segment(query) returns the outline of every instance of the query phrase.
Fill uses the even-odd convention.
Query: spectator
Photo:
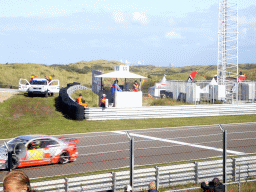
[[[83,106],[86,107],[87,107],[87,104],[82,102],[82,95],[80,94],[77,100],[77,104],[78,103]]]
[[[224,192],[224,185],[220,182],[218,178],[214,178],[211,182],[206,181],[201,183],[201,187],[204,191],[205,192]],[[209,184],[208,186],[206,185]]]
[[[126,185],[128,186],[125,186],[124,191],[125,192],[132,192],[132,187],[130,185]]]
[[[9,172],[4,178],[3,184],[4,192],[32,192],[29,179],[27,175],[21,171],[17,170],[16,170]]]
[[[149,189],[148,192],[158,192],[160,191],[156,190],[156,184],[153,182],[152,181],[149,185]]]
[[[119,87],[118,82],[118,80],[115,80],[113,84],[111,90],[113,96],[115,93],[115,91],[121,91],[123,90]]]
[[[112,98],[111,102],[114,103],[115,92],[117,91],[121,91],[123,90],[119,87],[118,82],[118,80],[115,80],[111,88]]]

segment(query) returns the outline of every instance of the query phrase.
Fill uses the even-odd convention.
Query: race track
[[[222,155],[222,139],[223,135],[218,125],[211,125],[207,126],[175,127],[153,129],[135,130],[129,131],[130,136],[134,137],[135,153],[135,165],[157,164],[162,163],[177,162],[187,160],[195,160],[205,158],[220,156]],[[62,165],[58,164],[25,168],[19,168],[23,171],[31,178],[46,177],[50,176],[74,174],[125,167],[129,167],[130,141],[125,131],[116,131],[112,132],[90,133],[66,135],[68,137],[79,138],[78,146],[79,156],[77,161]],[[221,125],[227,130],[228,136],[228,155],[245,155],[249,153],[256,153],[256,123],[249,123],[245,124],[233,124]],[[0,180],[2,180],[7,171],[0,171]],[[4,140],[0,140],[0,144],[3,144]]]

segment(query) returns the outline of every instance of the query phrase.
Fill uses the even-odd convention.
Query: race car
[[[23,135],[25,136],[20,136],[13,139],[3,145],[0,149],[0,169],[8,169],[8,151],[12,151],[12,169],[19,167],[26,167],[42,165],[58,163],[63,164],[76,160],[78,155],[77,147],[78,139],[62,137],[57,138],[52,136],[43,135],[39,136],[33,135]]]

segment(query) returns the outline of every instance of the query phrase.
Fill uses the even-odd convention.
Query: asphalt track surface
[[[223,134],[218,125],[207,125],[205,126],[175,127],[171,127],[128,131],[131,137],[134,137],[135,153],[135,166],[142,165],[153,165],[161,163],[178,162],[188,160],[196,160],[206,158],[222,156],[222,144]],[[73,174],[126,167],[129,167],[130,141],[125,131],[114,131],[112,132],[90,133],[66,135],[65,136],[79,139],[78,148],[79,156],[76,161],[63,165],[57,164],[33,167],[21,168],[30,178],[34,178]],[[221,126],[227,131],[228,144],[227,142],[228,151],[227,155],[245,155],[251,153],[256,153],[256,123],[248,123],[244,124],[227,124]],[[0,181],[2,181],[6,171],[0,171]],[[0,140],[1,145],[6,140]]]

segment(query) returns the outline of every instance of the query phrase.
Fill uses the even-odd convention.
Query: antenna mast
[[[237,0],[223,0],[219,0],[219,11],[218,34],[218,52],[217,75],[217,79],[218,85],[225,85],[225,89],[226,101],[230,102],[234,99],[238,99],[238,88],[234,92],[232,88],[237,84],[238,80],[238,13]]]

